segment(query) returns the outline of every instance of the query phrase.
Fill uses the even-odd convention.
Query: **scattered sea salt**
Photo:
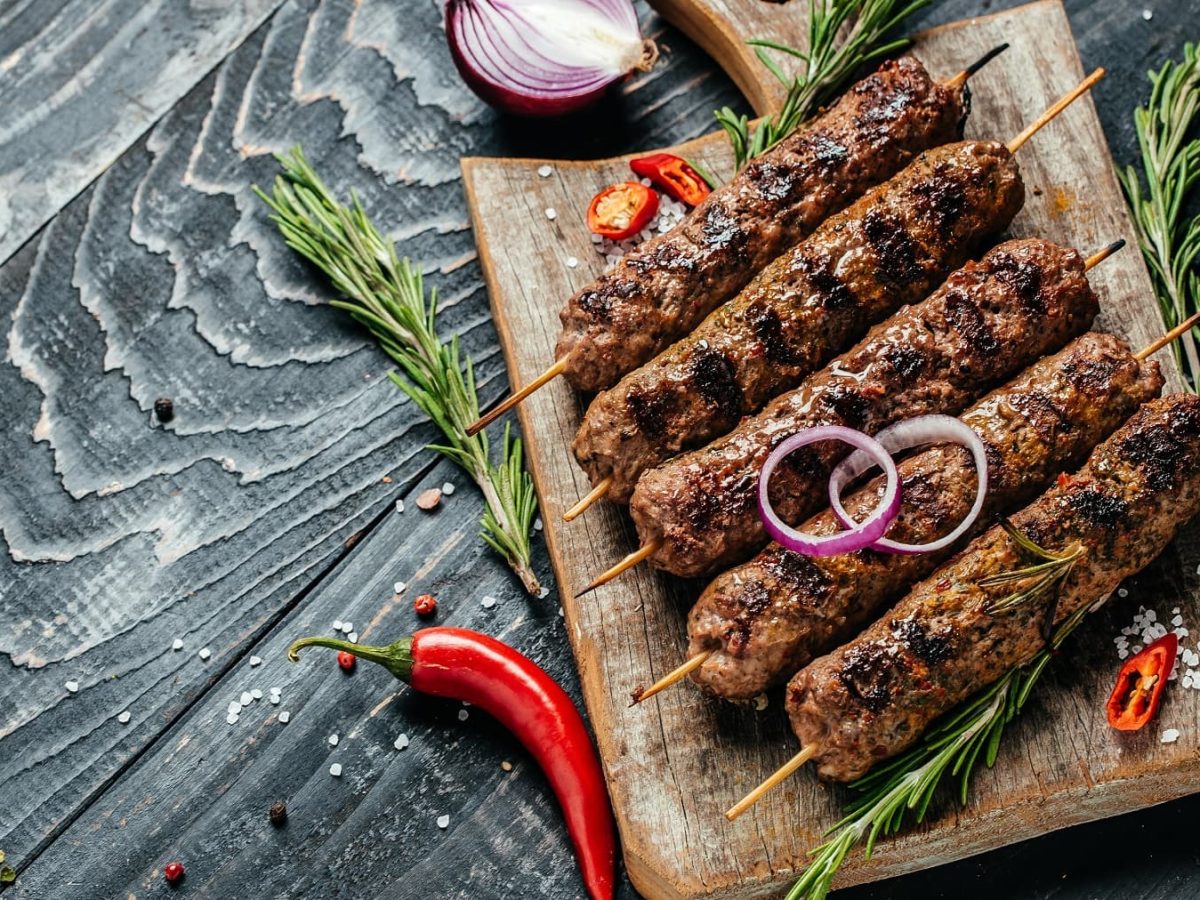
[[[573,269],[577,267],[579,262],[578,258],[573,256],[569,256],[565,261],[566,267]]]
[[[250,693],[253,699],[257,700],[261,700],[263,696],[263,692],[257,688],[253,688]]]
[[[439,828],[444,830],[448,827],[450,818],[449,815],[442,815],[437,818],[436,823]]]
[[[553,169],[549,164],[544,164],[537,169],[537,173],[540,177],[545,178],[549,177],[553,173]]]
[[[180,651],[183,647],[183,642],[180,638],[175,638],[172,643],[172,651]]]
[[[128,711],[122,711],[117,718],[119,723],[126,724],[130,721],[131,717],[131,713]]]
[[[400,594],[404,592],[407,586],[404,581],[396,581],[393,586],[394,592],[396,594]]]
[[[353,631],[353,626],[351,622],[347,621],[342,623],[342,632],[348,634]]]
[[[260,657],[252,655],[249,660],[250,667],[256,667],[262,664],[262,660]]]
[[[352,632],[347,636],[347,639],[350,643],[354,644],[358,643],[359,637],[357,632]]]
[[[1122,598],[1126,598],[1128,595],[1128,590],[1123,587],[1118,589],[1118,597]]]
[[[239,716],[233,713],[229,713],[226,717],[226,723],[230,725],[234,725],[239,721]]]
[[[1148,8],[1142,10],[1142,16],[1143,20],[1148,21],[1152,19],[1153,15],[1153,11]]]
[[[545,214],[546,218],[552,221],[557,218],[557,211],[552,207],[547,207],[545,210]]]
[[[70,693],[75,693],[79,690],[79,685],[77,681],[71,680],[66,682],[64,686],[66,690]]]
[[[534,530],[539,532],[543,530],[544,524],[542,519],[539,517],[535,519],[533,526]]]
[[[496,604],[496,598],[489,596],[484,596],[481,600],[481,606],[486,609],[492,609]]]
[[[403,499],[397,499],[395,503],[395,509],[397,513],[403,513],[405,508]]]
[[[206,647],[198,651],[198,655],[201,660],[208,660],[211,655],[211,651]]]
[[[336,778],[341,776],[342,772],[342,767],[340,763],[334,763],[330,766],[329,771],[330,775]]]
[[[549,588],[542,586],[539,591],[538,595],[539,599],[543,599],[547,597],[550,592]]]
[[[241,703],[236,700],[229,702],[227,709],[227,714],[234,715],[239,714],[242,708]]]
[[[253,698],[250,692],[243,691],[240,695],[239,702],[242,707],[249,707],[253,701]]]
[[[767,696],[764,692],[755,697],[755,709],[758,711],[762,711],[766,709],[769,701]]]
[[[277,705],[281,702],[281,698],[279,694],[271,694],[269,698],[269,702],[273,705]]]
[[[278,721],[283,724],[287,724],[290,719],[290,712],[285,710],[280,712],[278,716]]]
[[[1162,732],[1161,741],[1163,743],[1174,743],[1179,738],[1180,734],[1179,729],[1169,728]]]
[[[467,721],[469,714],[467,709],[460,709],[458,712],[458,717],[459,721]]]
[[[339,742],[339,735],[335,733],[328,736],[328,743],[332,746],[336,747]]]
[[[456,487],[453,482],[445,482],[441,489],[443,496],[450,496],[454,494]]]
[[[339,620],[335,620],[332,627],[334,631],[339,632],[342,630],[343,623]]]
[[[402,734],[398,736],[394,742],[394,748],[399,751],[402,751],[408,748],[410,741],[407,734]]]

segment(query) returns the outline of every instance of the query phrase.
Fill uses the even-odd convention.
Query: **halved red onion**
[[[829,425],[808,428],[780,443],[768,457],[759,475],[758,492],[759,514],[770,537],[789,550],[809,556],[830,556],[852,552],[869,546],[881,538],[900,510],[901,501],[898,475],[894,461],[880,442],[863,433],[846,427]],[[883,470],[887,478],[887,486],[879,504],[863,523],[849,523],[847,531],[825,536],[807,534],[790,527],[778,517],[769,501],[769,484],[771,476],[782,459],[801,447],[826,440],[838,440],[857,448]]]
[[[653,41],[642,39],[631,0],[446,0],[445,25],[452,57],[461,75],[474,92],[491,105],[510,113],[529,116],[553,116],[576,110],[596,100],[608,86],[634,70],[649,70],[658,54]]]
[[[953,443],[966,447],[972,454],[977,474],[976,496],[972,508],[955,529],[937,540],[917,545],[899,542],[883,537],[870,544],[871,549],[889,553],[914,555],[943,549],[951,545],[971,527],[981,512],[988,488],[988,465],[985,445],[976,432],[958,419],[942,415],[927,415],[899,422],[878,433],[875,438],[890,454],[926,444]],[[857,451],[845,459],[832,473],[829,484],[829,493],[832,510],[841,523],[849,528],[857,526],[841,504],[840,494],[846,484],[877,464],[873,454]]]

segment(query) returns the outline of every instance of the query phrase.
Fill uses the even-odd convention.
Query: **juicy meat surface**
[[[712,192],[677,227],[638,246],[609,271],[570,298],[560,315],[563,326],[555,357],[568,359],[564,376],[576,389],[591,392],[606,388],[695,327],[709,312],[741,290],[762,267],[809,233],[830,214],[845,207],[868,188],[891,177],[923,150],[960,138],[969,103],[963,89],[949,89],[933,81],[917,59],[906,57],[883,63],[877,71],[849,89],[831,108],[753,161],[724,186]]]
[[[1005,229],[1022,206],[1025,192],[1016,163],[1003,145],[991,142],[967,142],[941,146],[923,153],[900,174],[873,189],[842,212],[828,218],[814,233],[768,265],[739,295],[710,314],[697,329],[593,399],[572,445],[575,457],[594,484],[611,475],[608,500],[627,502],[640,473],[682,451],[698,447],[734,428],[744,415],[758,411],[769,399],[790,388],[877,322],[904,304],[920,301],[984,245],[987,238]]]
[[[1000,612],[988,612],[987,605],[1012,593],[1014,584],[980,587],[979,580],[1029,565],[1010,536],[997,525],[973,542],[962,555],[915,586],[910,594],[857,638],[800,671],[789,684],[786,703],[793,729],[804,745],[815,745],[818,772],[824,778],[847,782],[863,775],[877,762],[896,755],[915,743],[934,719],[1035,656],[1045,646],[1049,630],[1082,609],[1099,602],[1127,577],[1148,565],[1170,542],[1179,526],[1200,512],[1200,396],[1181,394],[1150,402],[1094,451],[1084,469],[1065,479],[1011,519],[1014,526],[1042,547],[1060,553],[1082,546],[1084,553],[1057,590],[1044,599]]]
[[[913,555],[895,555],[868,550],[822,558],[804,557],[773,543],[750,561],[719,576],[704,592],[689,614],[689,657],[708,650],[712,654],[691,677],[707,691],[729,699],[747,699],[785,680],[817,656],[844,642],[947,558],[969,538],[943,550]],[[1158,396],[1164,382],[1156,362],[1137,360],[1127,344],[1114,336],[1091,332],[1078,338],[1060,352],[1037,362],[1014,380],[990,394],[959,417],[982,438],[988,454],[989,483],[983,508],[970,535],[984,530],[995,519],[1029,502],[1060,472],[1076,469],[1093,449],[1146,402]],[[975,500],[977,481],[972,454],[957,444],[939,444],[899,462],[898,470],[903,488],[903,506],[887,535],[898,542],[921,544],[936,540],[962,522]],[[877,507],[887,484],[881,475],[843,501],[849,515],[860,521]],[[827,509],[800,526],[802,531],[823,536],[843,529],[836,517]]]
[[[897,420],[930,413],[956,414],[986,391],[1088,329],[1097,312],[1097,300],[1088,283],[1080,254],[1039,239],[1008,241],[954,273],[934,294],[874,327],[863,341],[804,382],[799,389],[783,394],[723,438],[642,474],[629,505],[642,544],[661,542],[649,561],[656,567],[680,576],[694,576],[724,569],[749,557],[768,542],[757,508],[758,473],[774,446],[806,427],[839,424],[873,434]],[[829,472],[848,452],[841,443],[825,442],[803,447],[778,465],[769,488],[772,505],[783,520],[794,526],[823,506]]]

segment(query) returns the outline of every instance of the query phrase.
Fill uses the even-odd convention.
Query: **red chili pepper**
[[[613,896],[615,855],[614,821],[600,763],[580,714],[567,694],[536,664],[512,648],[484,634],[454,627],[431,627],[383,647],[360,645],[325,637],[304,638],[292,644],[287,653],[294,662],[301,647],[326,646],[380,664],[421,693],[465,701],[488,712],[517,737],[542,767],[561,805],[588,893],[595,900],[608,900]]]
[[[656,153],[647,156],[636,158],[630,161],[631,169],[640,176],[649,179],[658,187],[674,199],[690,206],[697,206],[711,191],[709,185],[686,160],[676,155],[665,153]]]
[[[1177,655],[1178,639],[1174,633],[1168,633],[1147,646],[1123,664],[1112,694],[1107,701],[1107,716],[1110,726],[1121,731],[1137,731],[1148,723],[1157,711]]]
[[[434,596],[429,594],[423,594],[414,599],[414,609],[418,616],[425,617],[433,615],[436,611],[438,603]]]
[[[171,862],[166,865],[164,869],[164,877],[169,884],[175,885],[185,876],[185,870],[182,864],[178,862]]]
[[[342,651],[337,654],[337,662],[340,668],[347,673],[351,672],[355,668],[356,658],[351,654],[345,651]]]
[[[646,227],[657,212],[659,200],[657,193],[638,182],[622,182],[603,189],[594,196],[587,211],[587,224],[592,232],[614,240],[626,239],[636,234]]]

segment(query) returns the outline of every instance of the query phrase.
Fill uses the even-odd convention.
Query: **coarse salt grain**
[[[239,714],[243,706],[236,700],[229,702],[227,709],[227,714],[234,715]]]
[[[122,711],[117,717],[119,724],[126,724],[130,721],[131,717],[131,713],[128,711]]]
[[[397,737],[393,745],[396,750],[401,751],[405,750],[410,745],[410,741],[408,735],[403,733]]]
[[[493,608],[496,604],[496,598],[489,596],[484,596],[481,600],[481,606],[486,609]]]
[[[573,256],[568,256],[565,261],[566,267],[573,269],[577,267],[579,262],[578,258]]]
[[[400,594],[404,592],[407,586],[404,581],[396,581],[393,586],[394,592],[396,594]]]
[[[1153,11],[1148,8],[1142,10],[1142,16],[1143,20],[1148,21],[1152,19],[1153,15]]]
[[[357,632],[352,632],[347,636],[347,640],[351,643],[354,644],[358,643],[359,637]]]
[[[211,655],[211,651],[206,647],[201,649],[198,653],[199,658],[202,660],[208,660]]]
[[[250,693],[253,699],[257,700],[261,700],[263,696],[261,689],[256,688],[252,689]]]
[[[441,489],[443,496],[450,496],[454,494],[456,487],[454,483],[450,482],[445,482]]]
[[[269,698],[269,702],[273,705],[278,705],[281,701],[280,695],[276,694],[272,694]]]
[[[403,499],[397,499],[395,503],[395,509],[397,513],[403,513],[405,508]]]
[[[442,815],[437,818],[436,823],[439,828],[444,830],[448,827],[450,819],[449,815]]]
[[[543,599],[547,597],[550,592],[549,588],[542,586],[539,591],[538,595],[539,599]]]
[[[533,526],[534,530],[539,532],[543,530],[544,526],[543,520],[539,517],[535,519]]]
[[[175,638],[172,643],[172,651],[180,651],[183,647],[183,642],[180,638]]]
[[[1178,729],[1168,728],[1162,732],[1161,739],[1161,743],[1173,743],[1178,740],[1180,733]]]
[[[340,619],[333,622],[333,630],[339,632],[342,630],[343,624]]]
[[[248,707],[253,701],[253,697],[249,692],[243,691],[240,695],[239,702],[242,707]]]
[[[758,711],[762,711],[766,709],[768,705],[768,696],[763,692],[755,697],[755,709]]]
[[[545,215],[547,219],[552,221],[557,218],[557,212],[555,208],[551,207],[547,207],[545,210]]]
[[[549,177],[553,173],[553,169],[549,164],[544,164],[537,169],[537,173],[540,177],[545,178]]]
[[[262,659],[257,656],[251,656],[249,661],[250,667],[256,667],[262,664]]]
[[[226,717],[226,723],[230,725],[234,725],[239,721],[239,716],[233,713],[229,713]]]
[[[328,736],[328,743],[332,746],[337,746],[339,742],[339,735],[335,733]]]
[[[64,686],[66,690],[70,693],[75,693],[79,690],[79,685],[77,681],[71,680],[66,682]]]
[[[342,772],[342,767],[340,763],[334,763],[330,766],[329,771],[330,775],[336,778],[341,776]]]
[[[1121,598],[1126,598],[1128,595],[1128,590],[1122,587],[1118,589],[1118,596]]]
[[[342,632],[348,634],[353,631],[353,626],[351,622],[347,621],[342,624]]]
[[[285,710],[280,712],[278,716],[278,721],[283,724],[287,724],[290,719],[290,712]]]
[[[458,712],[458,717],[459,721],[466,721],[469,715],[468,710],[464,709],[460,709]]]

